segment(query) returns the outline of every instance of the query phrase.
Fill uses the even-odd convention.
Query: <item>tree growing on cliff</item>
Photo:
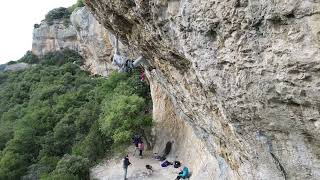
[[[50,25],[52,25],[55,20],[58,20],[69,19],[72,12],[70,14],[70,10],[69,12],[68,8],[60,7],[61,8],[56,8],[48,12],[45,16],[45,21]]]
[[[84,1],[85,0],[77,0],[76,4],[75,4],[68,8],[68,11],[71,13],[75,11],[77,9],[81,7],[84,7],[85,6]]]

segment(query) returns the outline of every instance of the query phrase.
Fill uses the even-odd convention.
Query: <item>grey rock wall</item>
[[[32,65],[25,63],[15,63],[17,64],[5,65],[1,65],[3,69],[0,68],[0,72],[3,71],[3,72],[14,71],[19,71],[30,68]]]
[[[84,68],[90,71],[94,74],[106,76],[115,68],[111,63],[113,50],[111,43],[109,39],[109,34],[107,30],[95,20],[94,16],[90,12],[87,8],[83,7],[78,9],[73,12],[70,18],[71,23],[68,26],[64,25],[63,20],[57,20],[52,23],[54,24],[47,24],[44,20],[39,27],[34,29],[33,36],[32,52],[38,56],[42,56],[50,52],[58,51],[66,48],[74,50],[80,53],[84,57],[85,61]]]
[[[0,72],[4,70],[5,69],[7,65],[5,64],[0,64]]]
[[[167,142],[173,142],[171,151],[167,158],[170,161],[179,160],[182,164],[190,169],[192,173],[192,179],[221,179],[222,177],[226,177],[234,179],[240,178],[237,174],[230,169],[223,158],[218,155],[211,154],[205,141],[202,140],[194,129],[191,123],[183,120],[187,117],[179,110],[175,108],[174,100],[158,82],[150,78],[150,83],[151,93],[153,101],[153,109],[154,129],[153,133],[154,139],[154,145],[153,152],[162,155]],[[223,167],[223,172],[220,172],[219,166]]]
[[[77,36],[77,32],[74,26],[70,25],[69,26],[65,26],[62,21],[56,20],[55,20],[52,25],[50,25],[44,21],[43,20],[39,27],[34,29],[33,34],[33,38],[32,51],[35,55],[39,56],[43,56],[48,53],[61,50],[65,48],[68,48],[76,51],[80,51],[80,47]]]
[[[151,80],[157,82],[172,99],[174,109],[179,110],[182,120],[188,123],[193,131],[186,131],[187,134],[194,133],[199,140],[204,143],[208,154],[218,162],[209,168],[221,179],[317,179],[320,175],[320,134],[319,105],[320,31],[320,1],[304,0],[272,1],[268,0],[149,0],[86,0],[87,5],[101,24],[113,33],[117,33],[123,43],[144,55],[155,69],[148,73]],[[196,158],[190,158],[190,162],[195,168]],[[217,179],[209,175],[201,179]],[[189,146],[184,150],[192,152]]]

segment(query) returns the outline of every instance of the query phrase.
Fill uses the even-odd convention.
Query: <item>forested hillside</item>
[[[124,74],[114,73],[107,79],[96,76],[91,76],[88,72],[81,70],[80,66],[83,62],[82,57],[73,51],[66,50],[62,52],[50,53],[39,60],[29,52],[19,61],[37,64],[27,70],[15,72],[0,72],[0,179],[32,179],[36,178],[47,179],[89,179],[89,168],[104,157],[120,151],[129,143],[133,133],[148,134],[152,124],[152,120],[148,110],[150,106],[150,94],[149,89],[145,82],[141,82],[139,70]]]

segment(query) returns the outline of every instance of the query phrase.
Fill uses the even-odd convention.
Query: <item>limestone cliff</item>
[[[319,83],[320,69],[320,6],[319,1],[303,0],[274,1],[264,0],[187,0],[86,0],[86,4],[104,27],[119,35],[122,42],[143,55],[155,69],[147,72],[152,86],[155,116],[157,123],[156,137],[164,137],[165,139],[156,139],[155,149],[166,141],[173,139],[177,139],[176,152],[190,165],[193,172],[192,179],[317,179],[320,175],[320,103]],[[159,128],[165,129],[159,132]]]
[[[115,68],[111,63],[112,54],[113,50],[110,41],[109,35],[107,30],[101,25],[95,19],[88,10],[86,7],[77,9],[73,12],[70,18],[71,23],[69,24],[64,23],[64,20],[55,20],[53,23],[49,24],[44,20],[39,26],[34,28],[33,37],[32,52],[38,56],[42,56],[50,52],[58,51],[62,49],[67,48],[74,50],[78,52],[84,57],[85,61],[85,68],[93,73],[102,75],[107,76],[110,71]]]
[[[0,72],[13,71],[18,71],[30,68],[31,66],[30,64],[24,63],[18,63],[14,64],[4,64],[0,65]]]

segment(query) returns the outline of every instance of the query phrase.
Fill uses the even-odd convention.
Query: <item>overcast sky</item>
[[[17,60],[24,55],[26,51],[31,50],[32,44],[32,37],[33,25],[41,22],[47,12],[52,9],[58,7],[69,7],[77,1],[75,0],[1,0],[0,13],[0,64],[6,63],[11,60]]]

